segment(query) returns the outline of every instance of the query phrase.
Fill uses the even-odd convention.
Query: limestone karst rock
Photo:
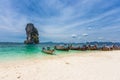
[[[26,44],[38,44],[39,42],[39,34],[37,28],[35,27],[34,26],[32,23],[28,23],[25,29],[26,31],[27,38],[26,39],[24,42]]]

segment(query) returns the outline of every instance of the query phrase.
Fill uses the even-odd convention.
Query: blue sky
[[[24,41],[26,37],[25,32],[25,27],[27,23],[34,23],[35,27],[37,27],[39,31],[40,37],[40,41],[45,42],[45,41],[62,42],[77,42],[96,41],[107,41],[120,42],[120,36],[119,38],[120,32],[120,0],[0,0],[0,41],[3,42],[3,41],[8,42],[6,41],[13,42],[22,42]]]

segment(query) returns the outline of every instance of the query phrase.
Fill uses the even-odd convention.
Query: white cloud
[[[7,34],[7,32],[11,32],[14,34],[20,35],[19,34],[23,35],[25,34],[25,30],[24,29],[27,23],[32,21],[39,30],[40,32],[40,36],[41,36],[49,40],[58,41],[56,40],[64,41],[65,39],[69,41],[71,38],[71,34],[80,35],[80,37],[83,36],[88,36],[89,33],[90,39],[91,40],[95,39],[96,36],[97,38],[102,35],[109,35],[110,32],[114,32],[119,30],[119,28],[120,24],[118,22],[120,21],[119,17],[120,18],[119,14],[120,12],[120,8],[118,7],[114,8],[116,9],[111,9],[106,11],[102,10],[104,11],[100,13],[97,13],[97,9],[101,8],[100,9],[100,10],[105,8],[105,9],[113,5],[114,3],[111,2],[111,3],[106,6],[106,0],[105,2],[100,0],[81,0],[76,3],[77,4],[71,5],[67,5],[59,0],[46,0],[42,1],[36,0],[32,1],[26,0],[21,2],[25,3],[20,6],[20,7],[17,8],[14,6],[18,4],[12,5],[11,2],[12,4],[12,0],[6,0],[8,1],[2,0],[0,2],[0,20],[1,18],[0,25],[0,29],[6,31]],[[33,9],[37,9],[35,10],[36,12],[31,16],[27,15],[27,11],[26,14],[18,11],[20,8],[22,12],[22,8],[22,5],[26,6],[26,8],[29,8],[31,4],[33,5]],[[44,11],[43,14],[45,13],[47,15],[44,17],[40,15],[43,12],[39,11],[42,9]],[[100,5],[103,4],[103,6],[94,7],[97,5]],[[96,8],[96,13],[94,12],[92,13],[93,9],[94,11]],[[5,3],[7,4],[2,4]],[[51,14],[52,11],[52,16]],[[117,14],[117,18],[116,16]]]

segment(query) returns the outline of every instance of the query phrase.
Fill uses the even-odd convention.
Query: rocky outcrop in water
[[[39,34],[37,28],[35,27],[34,26],[32,23],[28,23],[25,29],[26,31],[27,38],[26,39],[24,42],[26,44],[38,44],[39,42]]]

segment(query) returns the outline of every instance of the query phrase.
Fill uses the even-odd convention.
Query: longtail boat
[[[89,50],[98,50],[98,49],[97,45],[88,45],[87,48]]]
[[[80,46],[76,47],[71,46],[70,48],[69,46],[70,50],[80,50]]]
[[[80,50],[84,51],[89,49],[88,48],[86,45],[82,45],[84,46],[80,47]]]
[[[43,48],[42,51],[44,53],[53,55],[54,53],[54,49],[46,48],[48,49]]]
[[[59,46],[55,46],[54,49],[64,51],[69,51],[69,47]]]
[[[111,47],[107,46],[103,46],[101,50],[104,51],[109,51],[113,50]]]

